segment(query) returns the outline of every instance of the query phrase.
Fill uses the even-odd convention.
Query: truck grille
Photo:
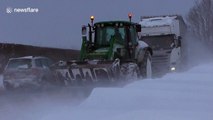
[[[167,73],[169,69],[170,61],[170,54],[166,54],[168,55],[157,55],[152,57],[152,65],[153,75],[154,77],[158,77],[163,75]]]

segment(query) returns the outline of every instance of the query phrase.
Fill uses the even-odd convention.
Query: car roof
[[[38,56],[22,56],[24,57],[11,58],[8,60],[21,59],[33,59],[42,58],[46,58],[48,57]]]

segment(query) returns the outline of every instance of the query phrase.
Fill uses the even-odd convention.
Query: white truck
[[[138,23],[142,25],[142,30],[139,36],[141,40],[146,42],[153,50],[152,64],[153,66],[153,74],[160,75],[167,73],[169,71],[174,71],[180,68],[181,62],[182,61],[183,45],[181,44],[184,39],[184,35],[186,31],[186,26],[183,19],[180,15],[167,15],[165,16],[151,16],[141,17],[141,21]]]

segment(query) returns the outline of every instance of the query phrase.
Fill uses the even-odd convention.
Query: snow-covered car
[[[52,61],[52,60],[46,57],[34,56],[27,56],[23,57],[15,58],[10,58],[7,65],[6,66],[3,75],[3,83],[5,88],[8,89],[27,87],[27,88],[45,86],[50,85],[54,85],[58,83],[56,82],[59,82],[55,74],[54,70],[51,69]]]

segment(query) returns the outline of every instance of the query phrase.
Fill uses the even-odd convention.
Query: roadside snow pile
[[[194,68],[187,72],[183,73],[173,73],[169,74],[162,78],[156,79],[150,79],[138,81],[131,84],[123,88],[98,88],[94,90],[89,98],[76,108],[69,109],[65,109],[56,113],[51,113],[42,120],[56,120],[60,119],[67,120],[205,120],[212,120],[213,116],[213,95],[212,97],[213,89],[213,73],[212,75],[213,67],[213,62],[212,64],[202,65]]]

